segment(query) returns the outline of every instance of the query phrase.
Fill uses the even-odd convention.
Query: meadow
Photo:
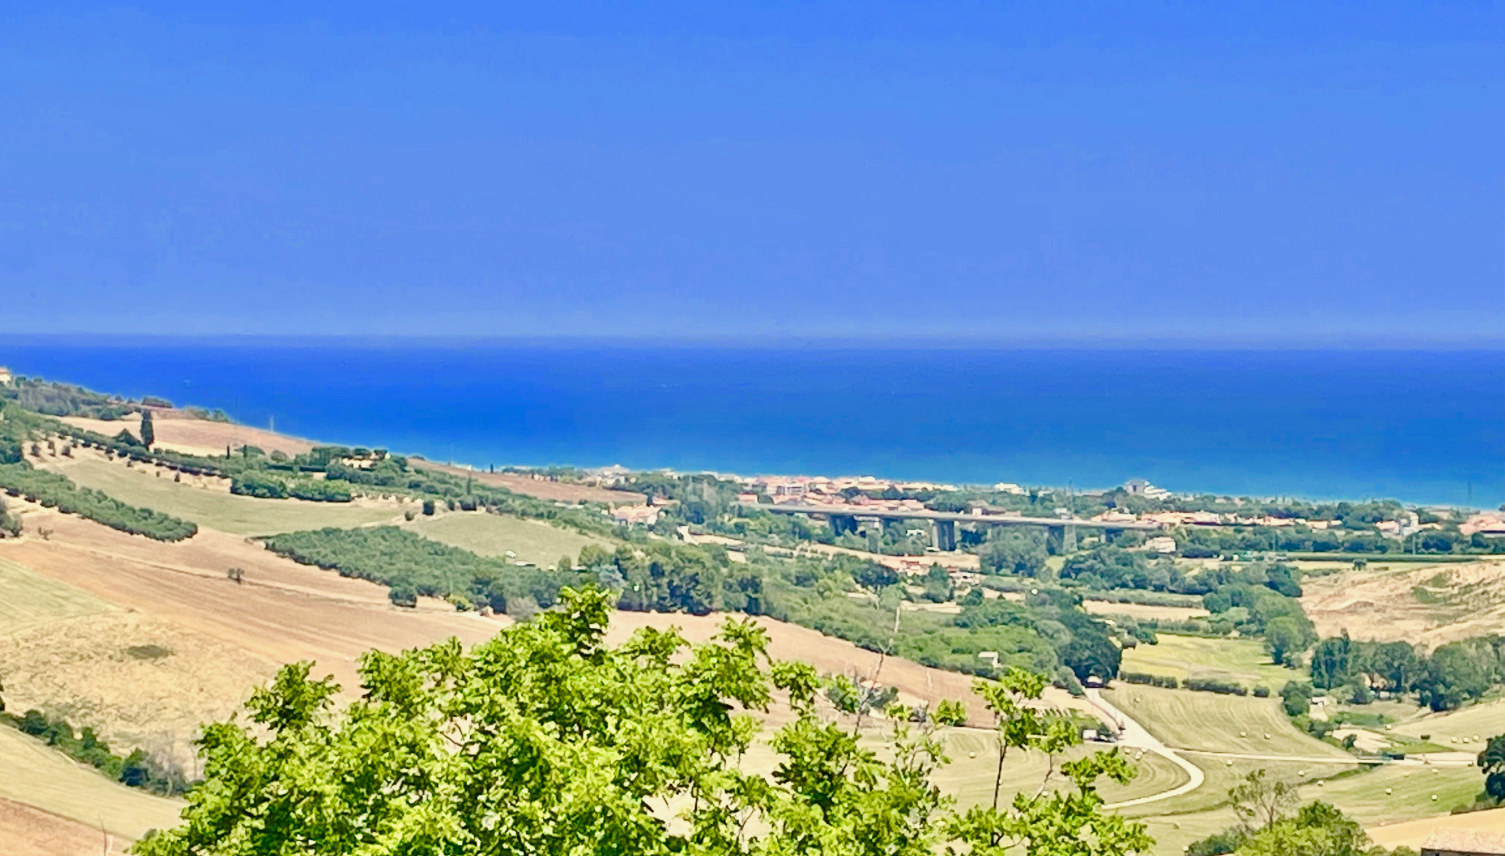
[[[1320,799],[1337,805],[1356,821],[1366,825],[1413,819],[1448,811],[1460,805],[1471,804],[1482,789],[1482,776],[1477,768],[1470,766],[1440,767],[1430,766],[1390,765],[1301,787],[1302,802]]]
[[[75,460],[52,459],[45,466],[66,475],[80,485],[102,491],[117,499],[195,522],[201,526],[244,536],[255,536],[328,526],[346,528],[391,521],[403,512],[395,502],[360,501],[353,503],[330,503],[285,499],[264,499],[230,494],[227,489],[174,482],[171,473],[143,465],[128,468],[121,463],[81,455]]]
[[[506,515],[477,512],[449,512],[433,517],[420,517],[402,525],[419,535],[484,556],[502,557],[511,551],[515,560],[529,562],[542,567],[553,567],[562,556],[577,557],[583,548],[591,545],[614,551],[616,544],[608,539],[592,536],[545,522]]]
[[[1104,698],[1141,723],[1157,738],[1173,748],[1202,752],[1244,755],[1347,760],[1351,757],[1339,748],[1315,739],[1296,728],[1282,710],[1278,698],[1267,699],[1122,684],[1103,692]]]
[[[1141,644],[1123,652],[1122,672],[1136,672],[1175,677],[1183,682],[1188,678],[1213,678],[1235,682],[1251,689],[1260,685],[1268,687],[1274,695],[1289,681],[1306,679],[1305,673],[1274,664],[1260,640],[1211,638],[1160,633],[1157,644]]]
[[[1425,734],[1432,743],[1446,746],[1451,751],[1477,752],[1481,748],[1474,742],[1479,739],[1487,740],[1493,736],[1505,732],[1505,700],[1483,702],[1443,714],[1428,713],[1418,718],[1393,726],[1393,733],[1419,739]],[[1463,744],[1465,737],[1469,742]]]

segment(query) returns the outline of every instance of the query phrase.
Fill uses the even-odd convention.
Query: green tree
[[[996,527],[979,553],[982,570],[986,572],[1011,575],[1037,576],[1044,570],[1048,554],[1045,537],[1040,530],[1009,527]]]
[[[1485,775],[1485,794],[1497,802],[1505,802],[1505,734],[1491,737],[1485,748],[1477,757],[1477,763]]]
[[[1275,663],[1279,665],[1292,666],[1311,643],[1309,632],[1295,619],[1289,616],[1281,616],[1270,621],[1265,630],[1265,643]]]
[[[1368,856],[1380,856],[1388,851],[1373,845],[1362,827],[1330,804],[1315,802],[1301,808],[1294,816],[1271,824],[1248,838],[1236,852],[1237,856]]]
[[[1280,693],[1284,709],[1288,716],[1293,717],[1308,715],[1313,693],[1311,685],[1300,682],[1292,681],[1286,683]]]
[[[416,607],[418,594],[416,586],[410,580],[401,580],[392,583],[389,592],[389,599],[391,603],[397,606],[411,608]]]
[[[143,410],[141,419],[140,432],[141,444],[145,447],[149,448],[154,444],[155,440],[152,412],[149,410]]]
[[[937,603],[944,603],[950,601],[954,595],[954,587],[949,574],[944,567],[938,564],[931,564],[924,579],[923,595],[926,600]]]
[[[1262,829],[1275,823],[1296,807],[1299,797],[1296,786],[1290,782],[1269,777],[1266,770],[1260,769],[1249,773],[1229,791],[1229,800],[1235,814],[1246,829],[1253,830]]]
[[[509,628],[467,654],[456,639],[396,655],[372,651],[361,659],[362,694],[341,713],[333,710],[338,686],[310,678],[310,663],[287,666],[248,702],[249,723],[224,722],[207,727],[200,742],[205,781],[189,794],[182,826],[148,836],[134,845],[139,856],[330,854],[610,853],[627,854],[931,856],[945,845],[957,856],[1121,856],[1149,849],[1142,826],[1103,810],[1094,783],[1103,775],[1125,781],[1133,771],[1117,751],[1091,754],[1059,765],[1073,787],[1042,790],[958,813],[933,782],[944,757],[937,729],[964,719],[961,705],[944,701],[920,727],[910,723],[908,710],[890,711],[889,746],[876,752],[854,732],[816,714],[819,678],[809,665],[768,661],[766,631],[748,621],[729,621],[713,642],[691,646],[675,631],[642,630],[620,648],[604,644],[611,595],[594,589],[565,593],[561,607]],[[1074,726],[1035,707],[1044,679],[1017,672],[981,687],[995,718],[1000,772],[1015,753],[1061,753],[1077,740]],[[768,710],[777,689],[794,714],[768,741],[778,758],[770,776],[742,770],[739,762],[759,734],[752,712]]]

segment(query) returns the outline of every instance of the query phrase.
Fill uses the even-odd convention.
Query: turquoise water
[[[1174,490],[1330,498],[1398,497],[1409,501],[1493,506],[1505,501],[1505,352],[887,349],[883,348],[748,348],[377,343],[358,346],[328,341],[226,344],[29,339],[0,342],[0,366],[131,396],[151,394],[228,411],[239,421],[333,442],[378,446],[483,466],[515,464],[623,465],[746,473],[862,474],[958,482],[1109,486],[1137,476]]]

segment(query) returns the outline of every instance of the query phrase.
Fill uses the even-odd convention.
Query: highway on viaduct
[[[977,514],[924,510],[880,509],[861,506],[798,504],[756,504],[746,503],[748,507],[779,514],[799,514],[892,520],[923,520],[980,525],[1066,527],[1120,531],[1132,530],[1151,531],[1161,529],[1161,524],[1154,522],[1127,521],[1121,522],[1055,517],[1029,517],[995,514]]]

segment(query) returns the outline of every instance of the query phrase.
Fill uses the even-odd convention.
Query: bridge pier
[[[857,530],[857,521],[855,515],[845,515],[833,514],[829,516],[829,521],[834,535],[840,536],[846,533],[855,533]]]
[[[951,552],[955,550],[957,545],[957,533],[956,522],[951,520],[932,520],[932,546],[939,551]]]

